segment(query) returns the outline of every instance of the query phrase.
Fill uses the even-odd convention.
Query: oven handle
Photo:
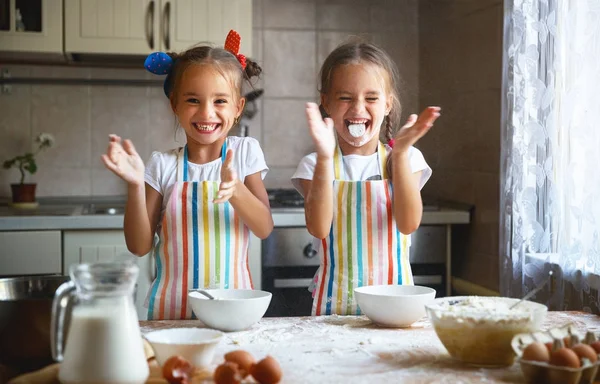
[[[283,289],[288,288],[308,288],[312,282],[313,278],[291,278],[289,279],[274,279],[274,288],[279,288]]]

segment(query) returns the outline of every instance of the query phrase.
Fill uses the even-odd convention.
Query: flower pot
[[[36,188],[36,184],[28,184],[22,183],[24,184],[11,184],[12,194],[12,203],[34,203],[36,200],[35,194]]]

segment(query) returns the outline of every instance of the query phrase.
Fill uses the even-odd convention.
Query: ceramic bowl
[[[216,348],[223,336],[222,332],[210,329],[196,328],[172,328],[153,331],[144,335],[145,339],[149,342],[154,352],[158,364],[162,366],[167,359],[175,355],[180,355],[193,364],[198,367],[208,367],[212,362]]]
[[[400,285],[376,285],[359,287],[354,290],[357,302],[362,312],[372,321],[380,326],[397,328],[402,327],[408,327],[426,315],[425,308],[425,304],[430,302],[435,299],[436,291],[431,288],[422,286]]]
[[[541,328],[547,312],[545,305],[525,300],[513,309],[508,309],[512,305],[517,303],[520,299],[501,297],[457,296],[437,299],[426,305],[428,315],[438,337],[453,358],[471,365],[487,367],[509,366],[514,363],[515,355],[511,343],[514,336],[521,333],[535,332]]]
[[[211,328],[227,332],[244,330],[256,323],[264,316],[270,303],[272,296],[270,292],[258,290],[232,289],[206,289],[205,291],[212,295],[216,300],[212,300],[207,298],[198,292],[188,292],[188,301],[191,306],[195,316],[207,326]]]

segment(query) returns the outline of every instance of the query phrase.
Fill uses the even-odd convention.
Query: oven
[[[313,246],[313,238],[308,232],[306,227],[276,227],[270,236],[262,242],[262,289],[272,293],[272,299],[265,316],[277,317],[290,316],[310,316],[312,307],[312,294],[307,290],[319,266],[319,258]]]

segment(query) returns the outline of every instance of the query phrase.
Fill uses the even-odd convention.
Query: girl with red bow
[[[148,319],[192,319],[192,311],[186,300],[189,289],[202,288],[249,289],[253,287],[248,265],[249,230],[260,238],[266,238],[272,232],[273,224],[267,193],[263,181],[268,169],[258,142],[253,138],[228,136],[229,131],[237,124],[244,109],[245,100],[241,95],[242,83],[261,73],[259,65],[239,54],[240,38],[236,31],[230,31],[224,49],[198,45],[180,54],[158,52],[147,56],[144,67],[155,74],[166,75],[164,90],[173,111],[185,133],[187,143],[184,147],[161,153],[155,151],[145,166],[131,142],[110,134],[108,150],[102,157],[104,165],[128,183],[128,195],[124,224],[126,242],[129,250],[139,256],[147,254],[153,248],[155,233],[160,240],[154,247],[153,256],[156,260],[157,276],[150,289],[148,297]]]

